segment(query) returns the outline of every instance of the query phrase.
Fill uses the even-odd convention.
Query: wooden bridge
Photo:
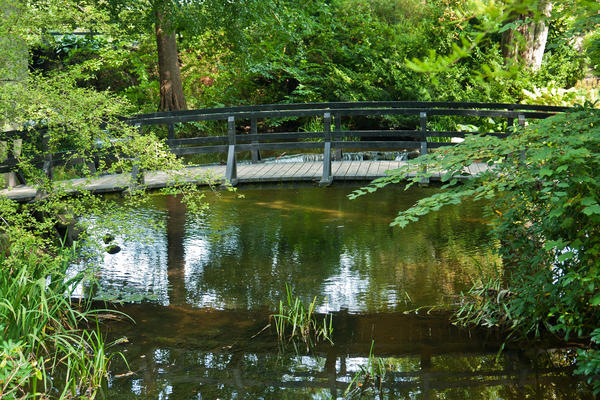
[[[501,131],[475,132],[479,134],[507,137],[516,121],[523,126],[527,120],[544,118],[568,109],[564,107],[493,103],[411,102],[338,102],[333,103],[278,104],[274,105],[246,106],[142,114],[126,121],[143,131],[150,129],[166,129],[166,141],[173,153],[181,157],[210,153],[222,153],[227,155],[226,165],[191,166],[184,171],[186,179],[199,183],[227,181],[232,184],[255,182],[315,181],[324,186],[335,180],[370,180],[384,175],[386,170],[399,168],[404,161],[386,160],[343,161],[343,151],[411,151],[416,154],[423,154],[441,147],[454,145],[472,131],[443,131],[435,129],[442,117],[474,122],[493,118],[496,124],[507,127]],[[135,184],[155,188],[163,187],[169,184],[169,174],[164,171],[140,171],[135,169],[131,174],[123,174],[94,176],[90,179],[76,179],[60,183],[96,192],[109,192],[125,190]],[[9,152],[0,163],[0,172],[13,172],[21,182],[13,182],[10,188],[0,191],[2,195],[21,201],[33,199],[37,192],[35,185],[28,185],[19,169],[20,155],[15,151]],[[266,120],[313,119],[322,125],[322,130],[307,132],[259,132],[259,125]],[[267,151],[297,152],[302,150],[318,151],[322,153],[322,161],[281,163],[277,160],[263,161],[261,155]],[[53,167],[78,161],[76,150],[52,153],[42,151],[43,156],[36,163],[50,179],[53,174]],[[189,138],[195,122],[224,121],[227,135],[214,136],[198,135]],[[414,125],[413,129],[381,129],[377,119],[404,117],[404,125]],[[12,150],[11,140],[24,140],[25,132],[13,131],[0,133],[0,145]],[[358,117],[380,129],[347,129]],[[474,164],[464,172],[466,176],[474,175],[482,171],[483,166]],[[239,164],[237,155],[242,152],[251,153],[248,162]],[[47,146],[49,133],[43,136],[41,147]],[[90,170],[94,172],[98,162],[88,161]],[[189,137],[180,137],[182,131]]]

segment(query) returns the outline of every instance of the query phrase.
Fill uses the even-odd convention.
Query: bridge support
[[[236,151],[235,122],[235,118],[231,115],[228,119],[228,141],[229,141],[227,162],[226,171],[226,181],[233,186],[237,185],[238,181],[237,176],[237,166]]]
[[[427,136],[427,112],[420,112],[420,123],[421,133],[420,152],[420,156],[423,156],[427,154],[427,140],[426,142]],[[429,177],[423,177],[419,182],[420,185],[429,185],[430,181]],[[423,164],[421,172],[426,173],[428,168]]]
[[[320,186],[326,186],[331,184],[333,179],[331,168],[331,114],[327,111],[324,115],[324,145],[322,177],[319,183]]]
[[[341,131],[341,117],[340,113],[335,113],[334,116],[334,129],[337,134]],[[334,149],[334,160],[338,161],[342,161],[343,157],[343,153],[341,148],[338,148]]]
[[[521,128],[523,128],[526,126],[525,117],[523,114],[519,114],[518,117],[518,122]],[[523,164],[525,163],[526,155],[526,149],[524,149],[520,151],[519,161],[522,165]]]
[[[144,185],[144,176],[143,172],[140,167],[139,159],[135,158],[132,162],[131,178],[129,187],[129,191],[132,192],[138,189],[140,185]]]

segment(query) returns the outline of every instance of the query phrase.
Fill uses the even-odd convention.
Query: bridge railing
[[[331,103],[278,104],[164,112],[139,115],[127,122],[143,127],[150,125],[165,125],[168,131],[168,143],[174,154],[183,155],[210,153],[227,153],[226,179],[234,185],[237,181],[237,152],[251,151],[253,163],[259,161],[261,151],[276,150],[319,149],[323,151],[323,168],[320,184],[328,184],[333,180],[331,165],[333,149],[339,158],[343,149],[372,150],[415,149],[425,155],[429,149],[456,144],[452,142],[434,141],[430,138],[462,138],[474,132],[458,131],[440,131],[428,129],[428,121],[434,116],[459,117],[485,117],[505,119],[509,128],[517,122],[523,125],[527,119],[540,119],[568,109],[564,107],[494,103],[410,102],[339,102]],[[344,119],[359,116],[400,116],[417,116],[419,120],[417,128],[412,130],[342,130]],[[267,118],[321,117],[323,121],[323,131],[258,133],[258,122]],[[177,138],[175,134],[175,125],[203,121],[220,121],[227,121],[228,135],[217,136]],[[236,131],[236,124],[250,121],[250,133],[244,133]],[[510,131],[498,132],[477,132],[481,134],[505,137]]]
[[[430,138],[462,138],[473,132],[459,131],[440,131],[427,129],[431,117],[487,117],[506,120],[509,130],[501,132],[477,132],[502,137],[510,134],[510,128],[517,121],[522,125],[529,119],[541,119],[569,109],[564,107],[495,103],[413,102],[353,102],[276,104],[150,113],[138,115],[125,121],[143,130],[145,126],[165,126],[168,132],[167,142],[172,152],[179,156],[195,154],[227,153],[226,179],[232,184],[237,184],[237,153],[250,151],[253,163],[261,160],[261,151],[315,149],[323,151],[322,185],[332,182],[332,149],[339,159],[343,149],[369,150],[415,149],[421,154],[426,154],[429,149],[456,144],[451,142],[434,141]],[[391,130],[374,129],[370,130],[342,130],[344,119],[358,117],[415,116],[419,121],[415,129]],[[310,132],[258,132],[259,121],[281,118],[299,118],[303,117],[322,118],[322,130]],[[222,121],[227,124],[227,135],[177,138],[175,127],[201,121]],[[13,132],[0,134],[0,172],[18,171],[19,155],[9,151],[3,158],[2,147],[10,149],[14,142],[26,138],[27,132]],[[69,150],[58,153],[43,152],[43,157],[33,161],[51,178],[53,166],[85,160],[72,158],[78,152]],[[242,132],[236,128],[242,122],[250,126],[249,133]],[[49,137],[48,133],[42,135],[42,150],[46,149]],[[137,169],[133,173],[136,180],[143,176]],[[91,171],[95,166],[88,162]],[[21,173],[21,181],[25,183]]]

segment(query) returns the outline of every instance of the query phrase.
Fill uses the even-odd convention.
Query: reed
[[[81,274],[67,279],[66,271],[75,249],[60,248],[56,253],[46,252],[39,238],[26,233],[11,242],[9,248],[0,257],[0,398],[8,399],[94,398],[107,371],[111,356],[107,355],[105,342],[97,325],[94,329],[89,329],[90,322],[95,318],[96,311],[91,310],[85,303],[73,305],[70,299],[75,286],[84,278]]]
[[[332,315],[329,314],[320,319],[315,312],[318,300],[316,296],[308,306],[305,306],[300,299],[294,296],[290,288],[286,283],[286,301],[280,301],[279,308],[279,313],[271,315],[273,321],[276,329],[278,339],[280,343],[284,343],[299,340],[306,345],[307,350],[316,343],[326,341],[333,344],[332,336],[333,332]]]
[[[366,396],[368,398],[373,398],[384,399],[383,385],[387,371],[387,368],[383,359],[379,357],[375,357],[373,352],[374,346],[374,341],[372,341],[366,367],[361,365],[359,369],[355,374],[353,378],[350,382],[344,393],[344,399],[364,398]]]

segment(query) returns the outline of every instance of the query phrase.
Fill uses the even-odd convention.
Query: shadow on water
[[[177,198],[157,196],[149,207],[132,210],[126,221],[144,228],[152,242],[116,239],[123,252],[106,256],[97,272],[100,287],[94,292],[98,299],[130,302],[121,309],[136,320],[135,326],[127,322],[108,324],[110,338],[128,337],[128,342],[117,347],[127,358],[131,369],[115,360],[105,392],[107,399],[148,399],[311,398],[318,399],[342,397],[354,375],[368,364],[372,341],[375,355],[385,362],[384,398],[453,399],[587,398],[582,382],[571,378],[572,355],[566,350],[508,350],[497,356],[501,341],[488,331],[458,329],[449,323],[447,315],[419,315],[403,311],[434,304],[454,304],[458,295],[484,274],[496,274],[499,267],[480,204],[468,202],[426,217],[403,230],[388,226],[398,209],[406,208],[436,188],[390,189],[351,202],[345,197],[353,188],[337,186],[324,189],[305,187],[242,189],[243,199],[229,193],[208,195],[209,209],[202,217],[191,217]],[[257,336],[284,297],[286,283],[306,305],[315,297],[326,298],[317,311],[334,313],[334,346],[320,344],[309,354],[298,354],[290,349],[282,352],[272,331],[267,330]]]
[[[261,312],[186,308],[174,306],[128,305],[119,309],[136,318],[136,326],[124,322],[110,326],[114,334],[129,336],[131,342],[118,347],[128,359],[130,370],[121,363],[115,361],[106,392],[110,399],[151,398],[188,399],[263,398],[341,398],[357,371],[368,364],[371,342],[375,341],[374,354],[383,359],[387,369],[383,390],[385,398],[450,399],[519,399],[523,398],[558,399],[588,398],[582,383],[571,378],[572,355],[567,351],[541,350],[506,350],[499,357],[497,353],[501,340],[495,333],[457,328],[449,323],[447,314],[421,315],[397,313],[364,314],[334,313],[334,345],[322,344],[315,347],[309,354],[297,353],[290,348],[282,352],[272,332],[266,331],[255,337],[268,320],[267,314]]]

